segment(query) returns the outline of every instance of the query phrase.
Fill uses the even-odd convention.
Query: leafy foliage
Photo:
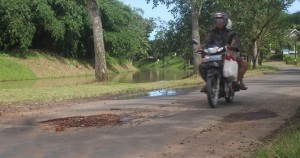
[[[222,11],[228,12],[233,23],[233,29],[237,31],[241,39],[242,45],[242,54],[249,57],[250,61],[254,56],[253,51],[255,42],[259,42],[259,54],[263,54],[267,56],[270,52],[270,49],[274,50],[278,53],[280,53],[282,49],[286,45],[286,30],[297,25],[297,20],[299,20],[299,14],[293,16],[289,18],[290,15],[284,12],[292,3],[295,0],[266,0],[262,1],[258,0],[253,1],[245,0],[232,1],[226,0],[197,0],[198,12],[200,16],[199,20],[200,36],[201,40],[209,30],[213,28],[211,17],[211,13]],[[179,45],[175,42],[183,39],[187,43],[190,41],[191,35],[190,1],[188,0],[179,1],[171,0],[145,0],[149,3],[151,2],[154,6],[162,4],[173,7],[171,10],[177,18],[174,23],[169,23],[169,28],[162,31],[163,33],[156,39],[168,45],[162,48],[167,51],[166,47],[173,46],[167,44],[169,40],[173,41],[176,48],[181,47],[188,48],[188,45]],[[192,55],[189,53],[185,53],[186,58]],[[151,43],[158,45],[156,41]],[[161,50],[155,50],[158,52],[164,52]],[[171,37],[169,31],[173,33]],[[190,52],[191,50],[184,50]],[[180,34],[177,36],[174,34]]]
[[[36,29],[33,23],[31,23],[33,16],[31,12],[30,4],[31,4],[30,0],[16,0],[12,1],[8,0],[0,0],[0,17],[1,15],[0,24],[0,48],[4,49],[13,48],[18,48],[23,50],[29,47],[33,38],[33,35],[36,30]]]
[[[19,49],[23,50],[32,49],[40,49],[55,52],[64,56],[71,56],[79,58],[91,58],[94,56],[93,37],[91,21],[87,11],[85,1],[79,0],[13,0],[0,0],[0,14],[1,18],[0,29],[0,50],[13,49]],[[121,2],[117,0],[99,0],[98,2],[102,16],[102,20],[104,32],[104,39],[107,51],[110,56],[120,58],[132,59],[136,56],[147,56],[147,51],[149,47],[148,40],[149,35],[153,28],[153,20],[141,18],[142,11],[125,5]]]
[[[80,0],[0,0],[0,50],[15,49],[23,50],[32,49],[40,49],[55,52],[61,55],[82,58],[94,58],[93,36],[91,22],[87,12],[85,1]],[[154,19],[146,19],[142,18],[143,10],[130,7],[117,0],[98,0],[103,24],[105,48],[108,56],[124,60],[134,60],[148,57],[149,55],[155,58],[162,58],[176,54],[181,56],[188,60],[192,57],[192,49],[190,44],[191,34],[191,23],[190,0],[144,0],[147,2],[153,4],[154,7],[161,4],[167,5],[177,20],[169,22],[160,29],[154,41],[148,41],[149,35],[155,27]],[[212,13],[218,11],[227,11],[231,16],[234,29],[239,33],[242,43],[242,53],[247,56],[248,54],[252,55],[255,40],[260,40],[259,51],[265,53],[269,53],[270,47],[274,50],[279,53],[282,48],[290,45],[283,37],[288,29],[293,28],[299,29],[299,12],[291,15],[284,12],[285,10],[294,0],[266,0],[262,1],[258,0],[253,1],[245,0],[232,1],[224,0],[197,0],[197,4],[200,17],[199,24],[201,39],[205,36],[206,32],[212,28],[211,17]]]
[[[130,59],[134,59],[134,57],[140,57],[147,56],[147,51],[149,47],[148,40],[149,34],[152,30],[153,21],[150,19],[143,19],[141,15],[142,11],[138,9],[131,8],[116,0],[109,1],[105,0],[106,1],[102,0],[98,3],[101,3],[102,17],[104,22],[103,25],[105,31],[104,34],[105,44],[106,50],[110,56],[121,58]]]

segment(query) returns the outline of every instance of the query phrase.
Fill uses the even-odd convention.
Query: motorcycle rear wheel
[[[219,97],[219,93],[220,87],[219,88],[220,82],[220,80],[218,76],[214,76],[212,77],[208,77],[207,80],[206,90],[208,102],[211,108],[216,108],[218,104]]]

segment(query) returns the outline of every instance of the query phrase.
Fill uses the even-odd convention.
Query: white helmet
[[[226,26],[227,29],[232,29],[232,22],[229,18]]]

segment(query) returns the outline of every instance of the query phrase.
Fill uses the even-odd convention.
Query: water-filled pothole
[[[129,122],[141,117],[141,116],[134,114],[124,114],[120,115],[114,114],[100,114],[102,115],[82,116],[78,116],[61,118],[55,119],[39,122],[40,123],[49,125],[54,127],[56,131],[56,132],[60,132],[64,131],[68,128],[82,128],[97,127],[101,127],[109,125],[121,125],[121,124]]]
[[[254,112],[240,113],[234,113],[229,115],[224,118],[224,121],[229,122],[235,122],[244,121],[259,120],[264,119],[277,117],[278,115],[276,113],[266,110],[263,110]]]
[[[189,87],[187,88],[180,88],[164,89],[149,91],[148,92],[134,93],[123,94],[119,95],[111,96],[110,99],[119,100],[123,100],[139,98],[146,97],[161,97],[174,96],[183,95],[189,93],[193,91],[198,90],[198,87]]]
[[[179,94],[178,92],[183,90],[167,89],[160,89],[162,90],[148,91],[150,92],[140,93],[133,93],[117,95],[112,97],[112,99],[120,100],[135,99],[133,98],[144,97],[157,97],[170,96],[174,96]]]
[[[163,90],[159,90],[148,92],[148,96],[152,97],[165,96],[175,96],[177,93],[177,91],[173,89],[161,89]]]

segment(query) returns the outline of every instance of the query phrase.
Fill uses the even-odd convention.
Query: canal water
[[[155,69],[143,69],[136,72],[126,73],[114,73],[108,74],[108,82],[127,83],[143,83],[150,82],[165,81],[182,79],[187,77],[193,74],[193,70],[171,69],[153,68]],[[75,85],[86,84],[95,82],[94,74],[90,76],[73,77],[63,78],[57,78],[45,79],[33,80],[11,81],[6,81],[0,82],[0,89],[15,89],[30,88],[51,87],[64,86]]]

